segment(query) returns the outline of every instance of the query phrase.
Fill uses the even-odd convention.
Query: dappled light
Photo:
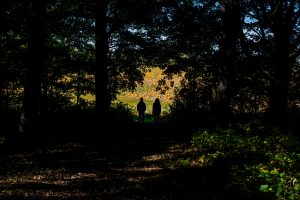
[[[0,1],[0,200],[199,200],[296,200],[300,198],[300,1],[221,0],[217,1],[191,0],[95,0],[49,0],[9,1]]]
[[[147,189],[146,182],[156,181],[162,177],[165,169],[162,164],[168,158],[175,153],[174,148],[180,148],[183,144],[175,144],[176,140],[157,138],[158,143],[163,144],[166,149],[160,149],[161,153],[148,154],[147,148],[142,151],[139,159],[130,159],[130,155],[125,161],[123,156],[113,153],[119,150],[124,151],[126,147],[119,144],[107,144],[102,147],[91,145],[81,145],[78,143],[68,143],[52,147],[48,149],[30,153],[11,155],[1,159],[7,163],[1,166],[1,171],[9,169],[10,173],[0,177],[0,185],[2,189],[1,197],[6,198],[12,197],[13,198],[17,197],[21,199],[30,198],[41,198],[76,199],[98,197],[115,197],[121,194],[129,195],[136,194],[139,198]],[[158,147],[152,139],[147,138],[144,140],[138,139],[128,143],[124,143],[124,145],[129,145],[133,152],[127,149],[126,153],[134,155],[135,148],[140,148],[141,143],[148,145],[154,150]],[[20,168],[27,169],[23,171],[19,171]],[[56,163],[51,163],[52,159]],[[87,162],[82,163],[83,159]],[[31,165],[26,167],[23,165]]]

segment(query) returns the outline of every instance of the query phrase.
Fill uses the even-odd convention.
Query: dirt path
[[[110,199],[114,200],[155,199],[226,199],[228,195],[223,188],[226,178],[222,171],[213,169],[181,168],[173,169],[167,166],[170,159],[180,154],[182,155],[187,144],[179,137],[173,135],[168,128],[153,127],[149,126],[136,126],[127,130],[129,134],[99,142],[100,141],[67,141],[52,145],[44,146],[38,150],[13,154],[2,157],[0,161],[0,199],[73,199]]]

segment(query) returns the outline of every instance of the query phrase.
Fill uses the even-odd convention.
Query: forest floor
[[[208,167],[171,167],[167,164],[173,157],[187,155],[194,152],[190,151],[189,137],[183,137],[183,130],[178,130],[164,125],[156,126],[152,124],[138,124],[134,123],[125,128],[118,127],[119,134],[114,135],[113,131],[104,131],[100,133],[112,136],[103,139],[76,137],[59,137],[47,141],[37,146],[23,145],[24,147],[9,146],[8,150],[1,152],[0,163],[0,199],[16,199],[20,200],[27,199],[86,199],[124,200],[147,199],[160,200],[167,199],[171,200],[176,199],[184,200],[193,199],[247,199],[246,194],[239,193],[238,190],[225,188],[228,180],[226,169],[223,165]]]

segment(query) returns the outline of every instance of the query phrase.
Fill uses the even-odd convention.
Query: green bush
[[[216,165],[220,159],[227,165],[232,181],[228,183],[228,187],[238,185],[246,191],[251,191],[254,193],[261,193],[262,196],[271,196],[276,199],[300,199],[300,151],[299,153],[300,146],[297,138],[290,135],[282,135],[275,129],[257,126],[253,124],[246,124],[246,125],[219,131],[214,131],[204,130],[194,134],[191,141],[191,147],[197,149],[196,157],[192,159],[200,165]]]

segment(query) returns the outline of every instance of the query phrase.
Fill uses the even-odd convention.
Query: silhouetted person
[[[159,119],[161,112],[161,106],[159,98],[156,98],[154,104],[153,102],[152,112],[154,120],[154,124],[159,124]]]
[[[144,123],[144,116],[146,108],[146,104],[144,102],[142,97],[141,96],[139,103],[137,104],[138,116],[138,122],[140,123]]]

